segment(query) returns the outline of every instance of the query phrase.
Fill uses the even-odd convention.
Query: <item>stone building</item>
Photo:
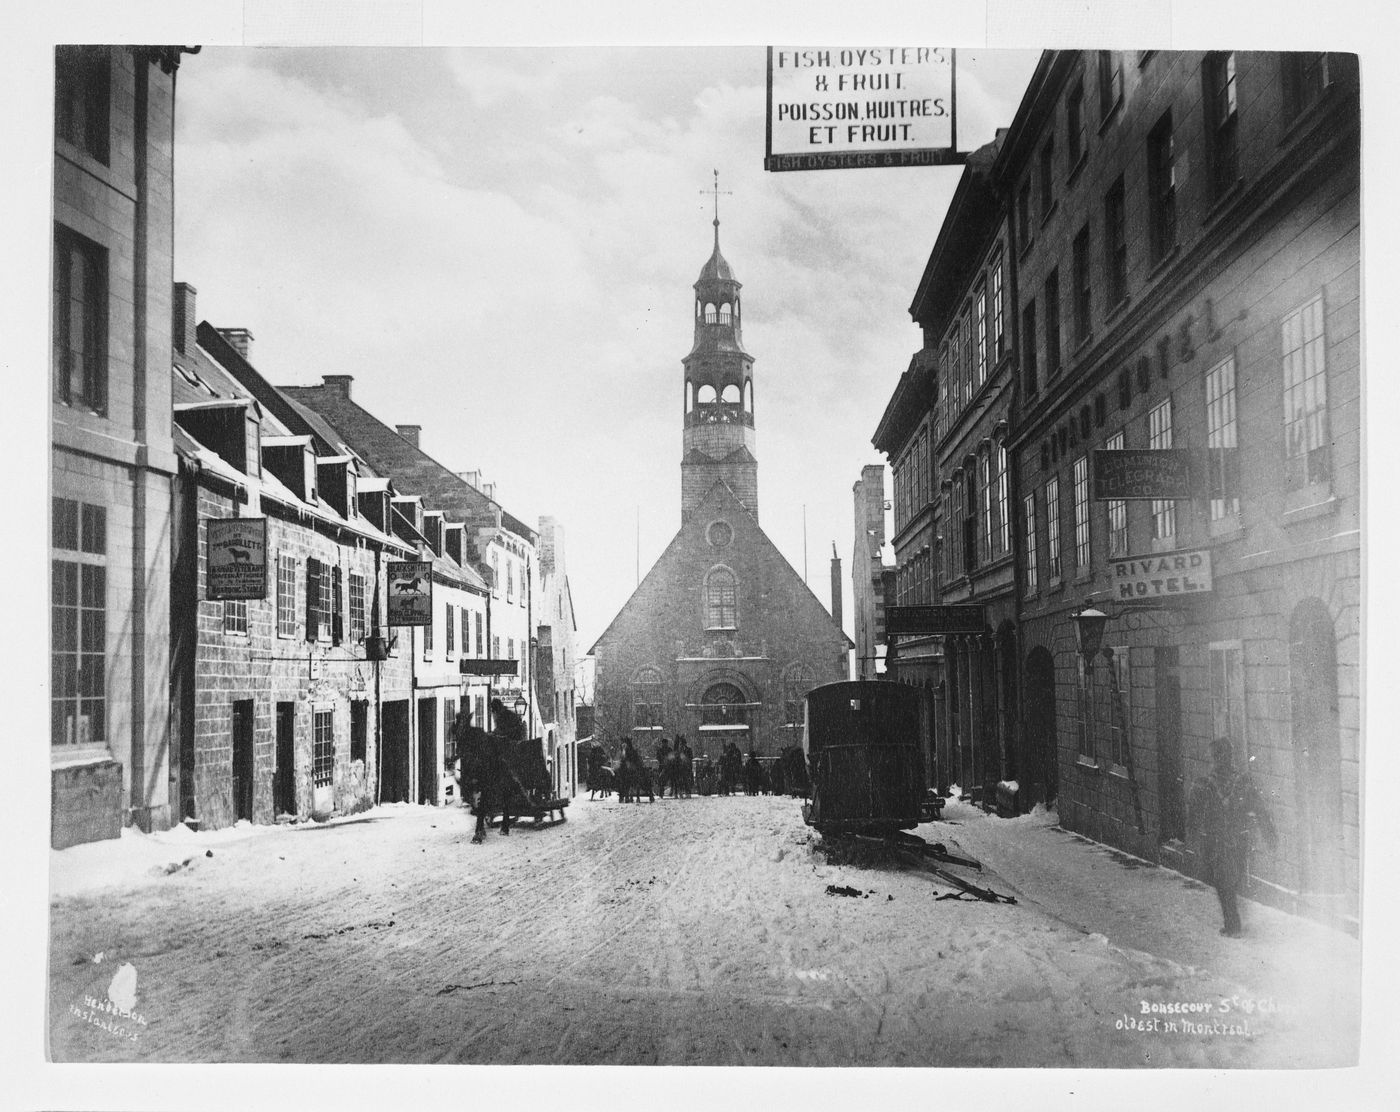
[[[714,248],[695,285],[693,349],[682,360],[681,528],[591,650],[596,660],[595,737],[631,737],[645,756],[662,736],[686,735],[696,756],[717,756],[723,744],[732,741],[745,751],[773,754],[785,745],[800,743],[804,693],[817,684],[846,678],[849,642],[817,598],[762,531],[758,520],[753,359],[742,345],[741,285],[720,252],[716,217]]]
[[[1250,891],[1281,905],[1354,926],[1359,892],[1360,353],[1359,92],[1356,58],[1332,53],[1047,52],[1005,138],[993,175],[1010,219],[1008,256],[1016,261],[1011,301],[1020,359],[1010,449],[1018,490],[1024,742],[1030,753],[1058,753],[1059,820],[1068,828],[1190,872],[1199,870],[1187,814],[1190,787],[1209,770],[1211,738],[1225,736],[1271,801],[1281,838],[1276,850],[1261,846],[1250,860]],[[1095,498],[1101,450],[1177,450],[1189,463],[1189,497],[1160,485],[1120,489],[1120,501]]]
[[[310,435],[300,435],[270,415],[239,379],[251,374],[249,332],[238,329],[223,335],[206,323],[196,328],[195,289],[182,282],[175,287],[172,387],[176,449],[180,459],[170,536],[172,766],[179,784],[180,820],[203,829],[357,811],[378,801],[410,753],[411,656],[400,651],[378,660],[373,645],[383,635],[387,562],[418,558],[417,546],[386,528],[386,495],[352,458]],[[238,564],[265,569],[260,590],[236,599],[218,597],[215,588]],[[232,520],[244,523],[232,541],[222,532]]]
[[[168,827],[172,817],[168,675],[171,486],[176,467],[170,420],[170,393],[174,74],[182,55],[179,47],[59,46],[56,55],[53,199],[51,470],[51,839],[55,848],[117,835],[131,821],[146,830]]]
[[[885,635],[884,628],[885,580],[887,572],[893,571],[884,564],[887,504],[884,495],[884,464],[875,464],[862,467],[861,478],[853,485],[854,521],[854,549],[851,569],[856,678],[871,679],[883,670]]]
[[[572,797],[579,785],[578,737],[576,715],[577,697],[575,673],[577,663],[576,622],[567,568],[564,528],[554,517],[540,517],[538,590],[539,608],[534,620],[537,638],[535,690],[545,752],[553,772],[556,795]]]

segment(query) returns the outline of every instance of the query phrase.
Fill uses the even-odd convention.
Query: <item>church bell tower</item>
[[[683,358],[684,395],[682,479],[682,522],[686,521],[716,481],[724,481],[748,510],[757,518],[757,490],[752,370],[753,358],[742,348],[740,283],[720,251],[717,204],[719,193],[716,170],[715,197],[714,248],[694,285],[694,338],[691,352]]]

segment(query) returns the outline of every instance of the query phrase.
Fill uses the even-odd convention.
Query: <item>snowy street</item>
[[[1246,939],[1220,939],[1214,893],[1172,872],[1141,867],[1054,828],[1052,815],[1002,821],[957,804],[917,833],[983,859],[983,873],[952,869],[1019,900],[1010,905],[941,898],[955,889],[925,871],[829,864],[792,798],[699,798],[629,805],[578,798],[563,825],[470,845],[473,819],[463,810],[391,805],[323,825],[139,835],[52,852],[49,1037],[54,1061],[229,1061],[994,1066],[1301,1066],[1345,1063],[1355,1054],[1357,940],[1246,902]],[[828,885],[859,890],[859,898],[828,894]]]

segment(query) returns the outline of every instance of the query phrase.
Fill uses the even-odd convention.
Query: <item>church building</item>
[[[726,743],[767,756],[801,740],[804,695],[815,685],[846,679],[849,641],[830,614],[759,526],[753,361],[742,345],[741,284],[719,249],[719,221],[716,213],[713,252],[694,285],[694,343],[683,361],[681,528],[592,649],[596,662],[596,737],[612,749],[628,736],[648,758],[659,738],[685,734],[695,755],[716,758]]]

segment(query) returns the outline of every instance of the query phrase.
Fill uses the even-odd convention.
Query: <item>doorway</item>
[[[252,700],[237,700],[232,705],[232,801],[235,821],[244,820],[253,821],[254,784],[254,728]]]
[[[1181,690],[1178,647],[1173,645],[1154,647],[1154,668],[1155,700],[1154,723],[1158,751],[1159,841],[1185,840],[1186,832],[1185,788],[1181,744]]]
[[[436,804],[440,777],[438,773],[439,763],[437,753],[437,698],[423,698],[418,700],[418,784],[417,801],[421,804]]]
[[[1058,754],[1057,747],[1055,674],[1053,657],[1044,647],[1037,647],[1026,657],[1025,730],[1026,766],[1039,799],[1049,805],[1056,801],[1058,789]]]
[[[296,815],[297,811],[295,785],[294,739],[295,733],[295,702],[276,703],[275,724],[274,817],[283,814]]]
[[[382,705],[382,720],[378,758],[381,774],[380,801],[385,802],[410,802],[410,702],[406,699],[385,701]]]

